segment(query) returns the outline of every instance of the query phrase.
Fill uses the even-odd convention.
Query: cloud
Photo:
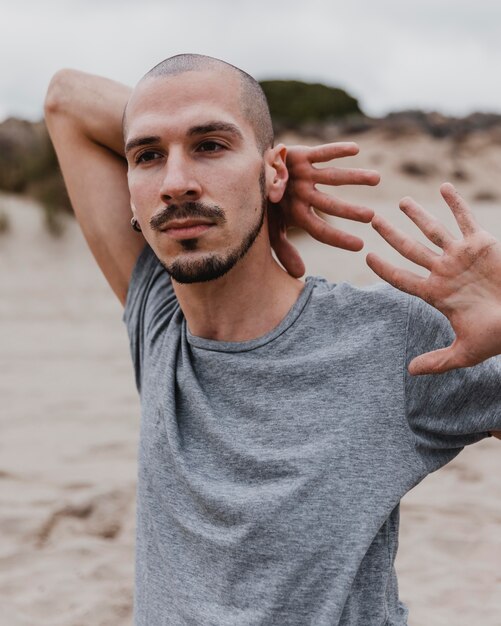
[[[501,57],[498,41],[501,7],[495,1],[427,0],[409,4],[394,0],[337,2],[329,0],[310,0],[306,3],[294,3],[286,0],[243,2],[234,0],[190,1],[144,0],[140,3],[130,0],[26,0],[22,3],[11,3],[4,8],[0,25],[0,112],[35,117],[41,117],[44,94],[51,76],[59,68],[69,66],[104,75],[133,85],[145,71],[164,58],[180,52],[198,52],[220,57],[243,68],[258,78],[284,77],[323,82],[344,87],[357,97],[368,112],[378,114],[401,108],[417,107],[461,114],[476,109],[501,110],[501,88],[496,78]]]

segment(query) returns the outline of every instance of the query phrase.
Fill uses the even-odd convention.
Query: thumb
[[[408,372],[412,375],[439,374],[461,366],[457,359],[456,351],[452,346],[447,347],[423,354],[413,359],[408,366]]]
[[[282,223],[278,215],[272,210],[276,207],[272,207],[268,212],[268,220],[270,244],[274,251],[278,260],[289,274],[295,278],[299,278],[304,275],[306,269],[303,261],[298,251],[287,238],[287,229],[284,223]]]
[[[305,265],[298,251],[294,245],[290,243],[285,233],[282,233],[273,243],[273,248],[279,261],[290,275],[295,278],[299,278],[304,275],[306,270]]]

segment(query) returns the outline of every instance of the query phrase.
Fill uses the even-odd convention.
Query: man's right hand
[[[316,168],[314,164],[354,155],[359,152],[358,146],[351,142],[338,142],[313,147],[297,146],[289,147],[286,162],[289,173],[289,179],[285,196],[279,204],[271,205],[268,212],[269,227],[271,244],[283,266],[293,277],[301,277],[305,272],[305,266],[297,250],[287,238],[287,230],[291,227],[301,228],[322,243],[348,250],[357,251],[362,249],[364,243],[361,239],[331,225],[317,215],[315,209],[330,215],[367,223],[371,221],[375,211],[366,207],[355,205],[319,191],[315,186],[321,184],[333,186],[348,185],[378,185],[380,177],[376,171],[361,169],[350,169],[335,167]]]

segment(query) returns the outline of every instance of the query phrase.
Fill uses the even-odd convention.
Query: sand
[[[0,418],[0,626],[126,626],[132,624],[132,606],[136,454],[139,412],[121,307],[97,269],[74,220],[67,219],[64,237],[56,240],[45,232],[39,209],[27,200],[2,196],[0,203],[11,219],[11,231],[0,237],[0,391],[2,399]],[[500,626],[501,616],[501,441],[490,439],[464,450],[454,462],[432,475],[403,499],[400,549],[397,562],[401,597],[410,607],[410,626]],[[451,223],[446,207],[440,204],[438,183],[448,178],[445,153],[440,171],[425,180],[398,176],[398,164],[409,152],[423,160],[445,148],[418,137],[409,149],[409,142],[384,142],[376,133],[363,137],[364,153],[356,162],[383,170],[384,180],[379,189],[340,190],[343,197],[367,203],[414,233],[396,207],[400,196],[410,192]],[[364,255],[329,249],[305,237],[295,238],[307,261],[308,273],[365,285],[376,280],[364,262]],[[500,172],[500,149],[477,151],[470,181],[460,187],[471,200],[480,189],[495,188],[495,171]],[[475,203],[476,212],[481,223],[501,238],[501,203]],[[378,250],[389,259],[397,258],[367,225],[347,225],[366,239],[366,250]]]

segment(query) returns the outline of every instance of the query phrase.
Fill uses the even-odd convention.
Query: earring
[[[132,227],[134,231],[138,232],[142,232],[138,222],[136,218],[134,217],[132,217],[130,222]]]

